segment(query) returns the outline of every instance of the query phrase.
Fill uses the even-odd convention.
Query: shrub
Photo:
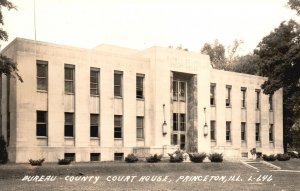
[[[189,156],[191,161],[195,163],[202,163],[203,161],[206,157],[207,156],[206,153],[190,153]]]
[[[208,156],[208,157],[211,162],[222,162],[223,161],[223,157],[222,153],[213,153]]]
[[[68,165],[73,161],[70,159],[58,159],[58,164],[61,165]]]
[[[183,152],[179,150],[178,150],[173,153],[172,154],[168,153],[168,154],[170,157],[170,162],[173,163],[179,163],[183,161]]]
[[[128,163],[134,163],[138,161],[138,158],[133,154],[129,154],[127,155],[129,156],[125,157],[125,161]]]
[[[146,161],[150,163],[156,163],[160,161],[161,161],[161,159],[163,155],[162,154],[160,155],[155,154],[153,155],[148,156],[150,157],[146,157]]]
[[[299,153],[295,151],[288,151],[287,155],[288,154],[291,158],[300,158],[298,157]]]
[[[6,148],[7,144],[3,136],[0,136],[0,163],[2,164],[6,164],[8,161],[8,153]]]
[[[277,154],[277,160],[280,161],[285,161],[290,160],[291,157],[286,153],[284,154]]]
[[[42,166],[42,163],[46,160],[44,158],[42,159],[34,160],[30,159],[29,162],[31,165],[32,166]]]
[[[269,155],[265,155],[265,153],[262,158],[263,158],[264,161],[275,161],[276,160],[276,156],[273,154]]]
[[[257,157],[257,158],[261,158],[262,156],[262,152],[258,152],[256,153]]]

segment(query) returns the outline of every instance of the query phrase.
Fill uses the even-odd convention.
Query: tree
[[[288,2],[288,6],[292,9],[298,12],[297,13],[299,16],[300,14],[300,0],[289,0]]]
[[[9,58],[3,55],[0,55],[0,78],[2,74],[5,74],[7,76],[13,76],[17,78],[22,82],[24,82],[23,81],[20,75],[18,74],[17,63],[13,62],[12,59]],[[2,9],[3,7],[9,9],[7,10],[16,9],[16,6],[11,3],[10,1],[6,0],[0,0],[0,24],[3,28],[4,24],[4,20],[3,18]],[[8,39],[8,35],[6,31],[1,28],[0,31],[0,41],[7,41]]]
[[[283,111],[285,138],[284,136],[285,145],[291,142],[290,135],[290,130],[294,123],[299,119],[300,113],[300,74],[300,25],[291,19],[289,22],[282,22],[278,28],[277,28],[267,36],[262,39],[262,40],[254,51],[255,55],[259,56],[259,73],[263,76],[269,77],[268,79],[262,86],[263,90],[265,94],[273,94],[277,89],[283,88]]]
[[[220,69],[224,69],[224,68],[226,64],[225,54],[225,50],[224,45],[219,43],[218,40],[215,40],[214,44],[211,44],[205,43],[201,50],[201,53],[209,55],[211,63],[212,63],[215,68]]]
[[[228,70],[240,73],[244,73],[253,75],[257,75],[259,74],[258,71],[259,58],[258,56],[251,53],[243,56],[239,56],[234,58],[231,65],[228,69]]]

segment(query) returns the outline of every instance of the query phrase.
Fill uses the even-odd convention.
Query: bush
[[[300,154],[296,151],[288,151],[287,155],[288,154],[291,158],[299,158],[298,154],[299,155]]]
[[[6,164],[8,161],[8,153],[6,148],[7,146],[7,144],[3,136],[0,136],[0,163],[2,164]]]
[[[264,153],[263,158],[263,160],[266,161],[275,161],[276,160],[276,156],[273,154],[269,155],[265,155]]]
[[[170,162],[173,163],[179,163],[183,161],[183,152],[179,150],[178,150],[173,153],[172,154],[168,153],[168,154],[170,157]]]
[[[285,161],[290,160],[291,157],[286,153],[284,154],[277,154],[277,160],[280,161]]]
[[[256,153],[257,157],[257,158],[261,158],[262,156],[262,152],[258,152]]]
[[[129,154],[127,155],[129,156],[125,157],[125,161],[128,163],[134,163],[138,161],[138,158],[133,154]]]
[[[212,153],[214,154],[210,154],[208,157],[211,162],[222,162],[223,161],[223,157],[222,153]]]
[[[195,163],[202,163],[203,161],[206,157],[207,156],[206,153],[190,153],[189,156],[191,161]]]
[[[42,163],[46,160],[44,158],[42,159],[34,160],[30,159],[29,162],[31,165],[32,166],[42,166]]]
[[[58,164],[61,165],[68,165],[73,161],[70,159],[58,159]]]
[[[161,159],[163,155],[162,154],[160,155],[155,154],[153,155],[148,156],[150,157],[146,157],[146,161],[150,163],[156,163],[160,161],[161,161]]]

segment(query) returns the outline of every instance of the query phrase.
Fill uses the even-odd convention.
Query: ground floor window
[[[76,157],[75,153],[64,153],[64,159],[68,160],[75,161]]]
[[[100,153],[90,153],[90,161],[100,161]]]
[[[230,121],[226,121],[226,141],[231,141],[231,122]]]
[[[255,133],[256,137],[255,135],[256,138],[256,141],[260,141],[260,123],[256,123]]]
[[[215,141],[216,140],[215,135],[215,131],[216,133],[215,128],[216,121],[215,123],[215,121],[211,121],[210,124],[211,124],[210,129],[211,140]]]
[[[246,140],[246,124],[247,123],[243,122],[241,124],[241,140],[244,141]]]
[[[274,132],[273,124],[270,124],[269,129],[269,141],[272,142],[274,141],[274,137],[272,136],[274,135],[273,130]]]
[[[114,160],[117,161],[123,161],[124,159],[124,153],[114,153]]]

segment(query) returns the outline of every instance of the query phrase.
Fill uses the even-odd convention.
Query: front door
[[[183,113],[173,113],[173,125],[172,140],[172,144],[175,145],[179,145],[179,147],[181,150],[185,150],[186,148],[186,115]]]

